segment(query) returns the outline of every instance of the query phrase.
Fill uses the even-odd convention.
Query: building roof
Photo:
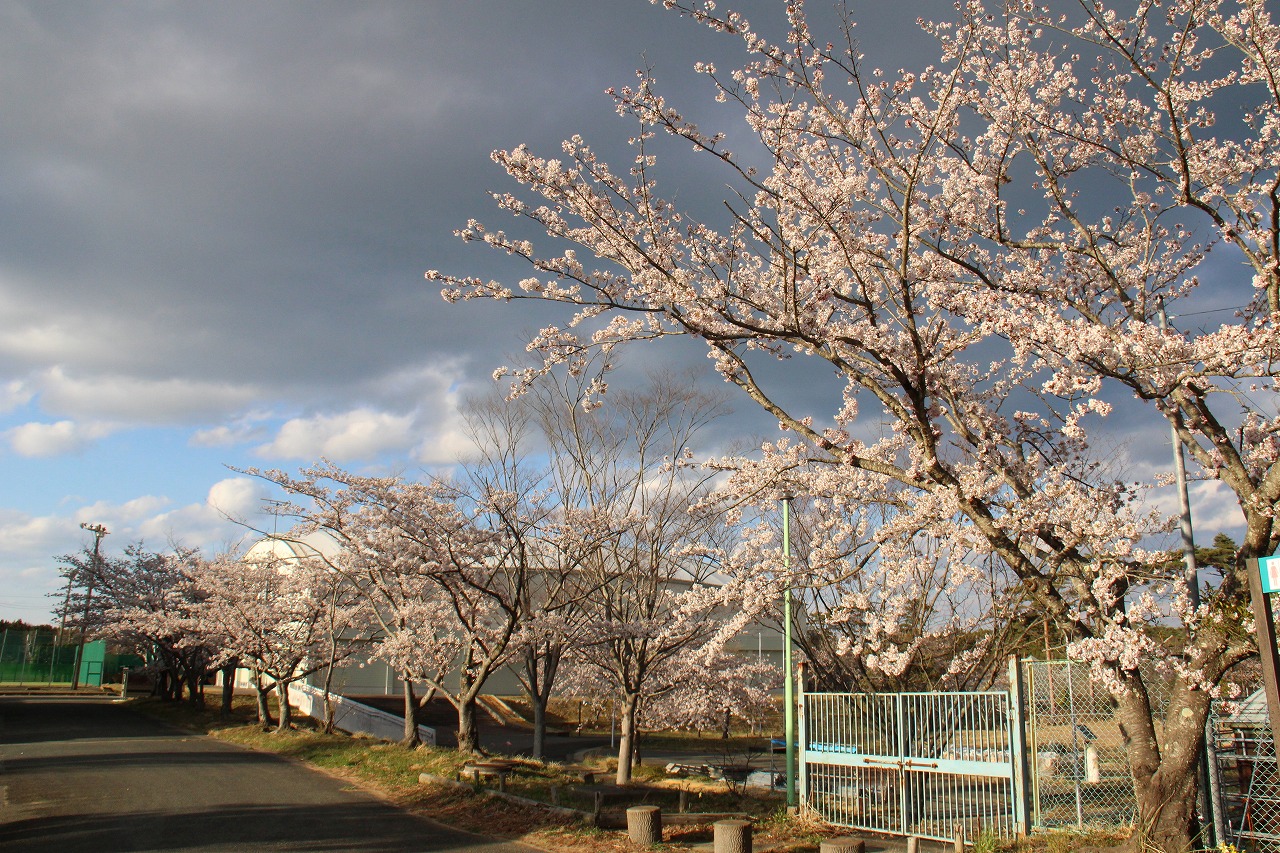
[[[324,534],[313,534],[299,540],[276,537],[267,537],[260,540],[248,549],[243,558],[245,562],[280,562],[295,563],[310,557],[332,557],[339,549],[333,538]]]
[[[1237,712],[1227,718],[1226,723],[1233,728],[1250,728],[1269,727],[1269,716],[1265,691],[1261,688],[1239,702]]]

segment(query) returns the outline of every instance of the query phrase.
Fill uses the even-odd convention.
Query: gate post
[[[1026,730],[1026,695],[1022,679],[1022,668],[1016,655],[1010,655],[1008,660],[1010,693],[1009,702],[1010,755],[1012,764],[1012,787],[1014,823],[1017,832],[1021,835],[1029,835],[1031,829],[1029,787],[1030,769],[1028,760]]]
[[[796,717],[797,733],[795,748],[798,759],[798,791],[797,806],[799,815],[807,812],[807,794],[808,790],[807,771],[807,737],[806,710],[808,695],[804,687],[804,682],[802,677],[800,694]]]

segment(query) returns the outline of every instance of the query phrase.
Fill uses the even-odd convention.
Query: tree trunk
[[[189,671],[187,683],[190,704],[195,708],[203,710],[205,706],[204,686],[204,682],[206,671],[203,666],[195,670]]]
[[[277,733],[286,732],[291,729],[291,707],[289,703],[287,682],[279,681],[276,684],[276,690],[279,708],[278,713],[278,722],[276,730]]]
[[[632,776],[632,765],[635,748],[634,742],[636,718],[640,695],[632,693],[625,695],[622,703],[617,771],[615,780],[617,785],[624,785],[630,783]]]
[[[414,693],[413,684],[409,673],[402,673],[403,682],[403,696],[404,702],[403,709],[404,721],[403,736],[400,743],[407,748],[414,748],[421,745],[416,719],[417,704]]]
[[[326,672],[323,689],[323,712],[322,731],[327,734],[333,734],[335,730],[334,705],[331,699],[331,690],[335,655],[331,653]]]
[[[531,645],[526,651],[524,665],[525,674],[521,680],[533,714],[533,729],[532,758],[539,761],[543,760],[545,753],[546,723],[546,711],[564,648],[556,642],[541,647],[541,653]]]
[[[1199,834],[1196,818],[1196,776],[1192,773],[1186,773],[1180,778],[1162,778],[1150,780],[1145,784],[1135,787],[1137,806],[1137,827],[1128,847],[1133,850],[1158,850],[1164,853],[1184,853],[1205,846],[1194,841]]]
[[[531,692],[529,699],[533,716],[532,722],[533,726],[532,758],[537,761],[541,761],[544,756],[546,728],[546,702],[544,698]]]
[[[1128,845],[1131,850],[1158,850],[1164,853],[1186,853],[1205,844],[1197,844],[1199,828],[1196,818],[1197,761],[1202,746],[1204,727],[1210,700],[1202,691],[1192,690],[1180,677],[1171,691],[1169,706],[1158,738],[1145,687],[1135,674],[1125,678],[1129,690],[1116,697],[1121,732],[1124,737],[1134,786],[1137,811],[1135,831]]]
[[[267,731],[270,728],[272,721],[269,709],[268,698],[268,688],[263,685],[261,673],[256,670],[253,671],[256,693],[258,718],[259,724],[263,731]]]
[[[222,668],[223,679],[220,712],[220,718],[225,721],[231,717],[234,691],[234,684],[237,662],[230,662]]]
[[[457,733],[458,751],[470,754],[479,754],[480,750],[476,700],[473,696],[464,700],[457,705],[458,718]]]

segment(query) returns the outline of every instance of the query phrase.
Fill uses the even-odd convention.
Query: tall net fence
[[[57,631],[46,629],[25,629],[7,628],[0,632],[0,682],[18,684],[37,684],[70,683],[77,657],[77,645],[60,643]]]

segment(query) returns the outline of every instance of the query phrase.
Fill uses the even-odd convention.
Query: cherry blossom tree
[[[785,488],[817,495],[856,494],[897,507],[888,531],[945,541],[955,552],[991,555],[1088,661],[1117,701],[1138,801],[1138,842],[1182,852],[1194,843],[1194,769],[1210,701],[1228,671],[1257,651],[1238,603],[1250,589],[1257,620],[1272,618],[1243,562],[1275,547],[1279,475],[1273,378],[1280,299],[1280,33],[1262,0],[1139,2],[1121,12],[1102,0],[1055,4],[965,2],[955,23],[925,25],[938,39],[937,63],[886,75],[864,64],[851,12],[830,41],[812,32],[801,2],[787,3],[788,35],[778,43],[762,37],[740,14],[669,0],[664,4],[743,41],[748,61],[729,75],[702,64],[720,99],[741,109],[754,140],[742,156],[725,149],[726,135],[701,131],[667,102],[650,74],[613,93],[618,112],[637,121],[636,156],[623,173],[610,168],[577,136],[565,142],[560,158],[539,157],[524,147],[494,153],[495,160],[541,202],[501,193],[497,204],[572,248],[539,252],[533,242],[474,221],[460,234],[528,261],[534,272],[515,286],[430,271],[448,298],[540,299],[574,306],[570,323],[543,329],[529,344],[542,362],[515,375],[525,387],[559,363],[584,370],[589,351],[680,335],[702,340],[720,375],[773,415],[793,437],[767,446],[737,480],[742,494],[777,498]],[[1170,421],[1193,459],[1237,494],[1248,526],[1233,574],[1197,609],[1185,581],[1138,547],[1162,523],[1142,510],[1143,489],[1104,476],[1088,440],[1113,407],[1105,394],[1111,385],[1127,388]],[[660,193],[656,175],[659,134],[687,142],[735,186],[720,218],[679,208]],[[1201,275],[1212,278],[1241,315],[1214,331],[1162,329],[1161,307],[1196,298]],[[810,364],[834,370],[845,386],[824,412],[788,401],[787,386],[816,376]],[[1176,651],[1160,646],[1146,626],[1172,613],[1185,625],[1189,641]],[[1172,687],[1168,711],[1153,710],[1140,659]],[[1218,258],[1243,262],[1253,280],[1223,283]]]
[[[265,690],[275,688],[279,708],[277,733],[291,729],[292,717],[288,694],[288,686],[327,665],[334,637],[331,626],[344,620],[332,610],[339,600],[333,589],[343,581],[318,557],[303,556],[284,558],[274,555],[255,558],[251,555],[247,560],[227,556],[201,563],[191,579],[200,593],[199,619],[208,629],[225,638],[225,651],[253,670],[257,685],[260,722],[267,724]],[[263,685],[263,675],[271,679],[271,685]]]
[[[641,718],[643,725],[658,730],[719,730],[724,738],[729,738],[732,719],[736,718],[751,725],[777,713],[776,692],[782,685],[782,672],[770,662],[749,654],[727,652],[724,648],[710,648],[707,655],[690,655],[671,661],[676,671],[652,681],[667,689],[655,695],[644,697]]]
[[[252,472],[281,486],[299,502],[283,509],[300,520],[293,535],[303,537],[320,531],[341,545],[328,565],[351,584],[366,602],[366,613],[379,629],[374,652],[401,673],[405,686],[405,743],[417,743],[413,681],[422,681],[454,706],[458,714],[458,750],[468,752],[479,751],[476,701],[490,675],[509,661],[517,649],[516,636],[522,624],[530,569],[519,548],[493,521],[493,510],[505,498],[487,494],[465,512],[458,505],[459,489],[443,481],[411,482],[395,477],[364,477],[324,463],[293,477],[278,471]]]
[[[777,603],[788,583],[802,603],[793,614],[793,638],[801,658],[808,662],[810,683],[817,689],[839,691],[987,690],[1007,674],[1007,657],[1025,645],[1029,629],[1025,598],[1002,565],[973,553],[954,549],[931,537],[903,535],[892,527],[892,508],[866,504],[864,494],[795,495],[791,513],[791,572],[786,572],[777,557],[781,521],[774,507],[754,507],[761,521],[746,530],[744,545],[735,560],[773,578],[777,591],[765,594]],[[734,491],[734,479],[725,491]]]
[[[203,707],[205,675],[219,661],[223,652],[225,637],[203,624],[199,612],[202,597],[190,580],[201,561],[196,551],[178,546],[166,553],[150,551],[140,542],[127,545],[120,557],[101,556],[95,560],[92,549],[59,558],[63,572],[73,583],[72,593],[59,602],[57,616],[74,629],[83,627],[89,636],[108,638],[141,655],[156,679],[155,692],[167,699],[180,699],[185,688],[191,703]]]

